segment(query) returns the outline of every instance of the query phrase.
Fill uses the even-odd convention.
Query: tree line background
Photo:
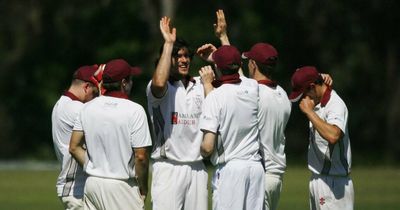
[[[154,70],[154,63],[163,40],[159,30],[159,19],[165,15],[172,17],[172,25],[177,28],[177,34],[190,42],[193,50],[205,43],[220,45],[213,32],[216,9],[224,9],[227,20],[230,42],[242,51],[248,50],[255,42],[268,42],[275,46],[279,53],[279,65],[274,78],[290,93],[290,76],[297,67],[304,65],[315,65],[322,72],[330,73],[334,80],[334,88],[345,101],[349,110],[349,129],[355,164],[376,164],[382,161],[387,164],[396,164],[400,159],[400,82],[399,59],[400,51],[399,14],[400,2],[393,0],[337,0],[333,1],[301,0],[248,0],[244,1],[234,0],[227,1],[210,0],[194,1],[172,0],[89,0],[85,1],[63,0],[0,0],[0,88],[0,159],[26,159],[55,160],[51,132],[51,110],[60,95],[69,86],[72,74],[79,66],[97,63],[104,63],[111,59],[122,58],[142,68],[143,74],[135,79],[131,99],[146,107],[145,88]],[[306,119],[298,109],[298,104],[293,104],[291,117],[287,129],[286,151],[289,161],[306,160],[308,127]],[[195,57],[191,66],[191,72],[195,75],[204,62]]]

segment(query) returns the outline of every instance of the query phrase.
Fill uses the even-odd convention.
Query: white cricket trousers
[[[213,189],[213,210],[263,210],[264,202],[264,170],[260,161],[242,160],[231,160],[226,163],[218,166],[214,174],[212,183]]]
[[[84,192],[84,204],[85,210],[144,210],[144,202],[141,198],[139,189],[137,183],[133,179],[127,180],[121,180],[102,178],[91,176],[89,176],[86,181]]]
[[[309,185],[310,191],[310,210],[353,210],[354,206],[354,194],[353,183],[350,177],[321,175],[313,174],[311,177]]]
[[[279,201],[282,188],[283,178],[283,174],[277,174],[265,173],[265,201],[264,199],[265,205],[265,210],[276,210],[278,206]]]
[[[152,165],[153,169],[152,178],[152,187],[151,191],[152,199],[152,210],[207,210],[208,206],[208,192],[207,187],[208,175],[204,163],[200,161],[189,163],[181,163],[169,160],[156,160]]]

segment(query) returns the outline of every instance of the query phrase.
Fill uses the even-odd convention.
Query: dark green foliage
[[[62,91],[68,87],[73,71],[82,65],[106,62],[111,59],[120,57],[143,68],[144,75],[134,79],[133,99],[146,107],[145,88],[154,70],[154,63],[163,40],[159,32],[159,18],[167,13],[173,15],[172,21],[179,35],[189,41],[194,49],[205,43],[220,44],[214,35],[212,25],[215,21],[215,11],[220,8],[225,10],[231,43],[235,45],[242,51],[247,50],[256,42],[269,42],[276,47],[280,55],[275,79],[288,91],[292,72],[301,65],[314,65],[322,71],[331,74],[334,79],[334,88],[347,103],[350,114],[349,127],[353,153],[358,157],[366,157],[393,162],[400,160],[400,144],[397,139],[400,135],[400,75],[399,66],[400,50],[398,1],[361,1],[357,0],[343,1],[288,0],[278,1],[251,0],[247,1],[171,1],[171,11],[159,1],[102,0],[98,1],[18,1],[2,0],[0,4],[1,17],[0,24],[0,130],[0,159],[28,158],[53,159],[51,133],[51,109]],[[293,112],[287,130],[287,157],[305,158],[307,139],[306,119],[298,110],[297,104],[293,104]],[[204,63],[195,56],[191,70],[194,75]]]

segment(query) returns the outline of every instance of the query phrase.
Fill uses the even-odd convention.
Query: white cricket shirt
[[[155,134],[152,156],[153,159],[162,159],[164,158],[180,162],[194,162],[202,159],[200,152],[200,147],[203,133],[199,131],[199,118],[201,114],[204,97],[204,88],[198,76],[188,83],[188,85],[186,89],[181,81],[167,82],[167,89],[165,95],[160,98],[153,96],[151,89],[151,80],[147,87],[148,110],[152,121]]]
[[[74,123],[74,122],[83,106],[83,103],[77,100],[73,100],[67,96],[61,96],[53,108],[52,115],[52,134],[55,152],[58,160],[61,164],[61,171],[57,179],[56,187],[58,196],[71,196],[73,195],[79,197],[83,196],[84,185],[87,177],[83,170],[69,153],[69,144]]]
[[[260,139],[264,155],[265,168],[267,173],[278,174],[283,174],[285,170],[286,166],[285,143],[285,129],[290,116],[291,108],[291,103],[286,93],[279,85],[275,87],[270,87],[263,84],[259,84],[259,111],[258,109]]]
[[[81,111],[78,119],[75,123],[73,130],[84,131],[87,150],[87,157],[84,169],[89,175],[100,177],[125,180],[135,176],[134,166],[135,160],[133,156],[133,148],[138,148],[151,146],[151,140],[146,115],[144,109],[138,104],[126,99],[107,96],[100,96],[85,104]]]
[[[331,90],[329,101],[328,101],[325,106],[318,104],[314,109],[317,115],[327,123],[338,126],[340,128],[344,135],[336,144],[330,145],[327,140],[323,139],[310,122],[310,135],[308,153],[308,166],[311,171],[316,174],[346,176],[351,172],[351,150],[348,129],[348,111],[346,106],[342,99],[337,94],[334,90]]]
[[[258,120],[257,116],[258,110],[259,91],[257,81],[243,77],[241,77],[241,82],[237,84],[224,84],[210,92],[203,102],[203,112],[200,119],[200,129],[216,133],[218,136],[216,147],[211,157],[211,162],[215,165],[225,163],[231,160],[260,160],[258,134]]]

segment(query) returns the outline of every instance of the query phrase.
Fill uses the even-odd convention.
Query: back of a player
[[[204,101],[202,118],[200,126],[202,130],[206,130],[220,134],[214,152],[211,158],[212,163],[217,166],[213,179],[213,209],[263,209],[264,189],[264,171],[261,162],[261,157],[259,153],[258,130],[258,122],[257,118],[258,106],[258,84],[253,80],[242,78],[241,84],[225,84],[210,93]]]

